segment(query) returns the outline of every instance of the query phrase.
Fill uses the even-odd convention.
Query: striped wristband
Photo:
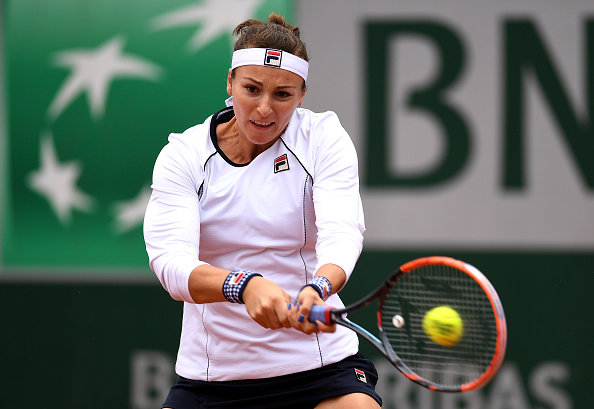
[[[235,269],[226,278],[223,285],[223,294],[228,301],[232,303],[239,303],[243,304],[243,293],[248,282],[252,278],[256,276],[261,276],[263,275],[252,271],[239,269]]]
[[[315,276],[309,283],[302,288],[309,286],[313,288],[317,291],[319,295],[322,300],[326,301],[329,296],[331,295],[332,291],[331,283],[326,277],[320,276]]]

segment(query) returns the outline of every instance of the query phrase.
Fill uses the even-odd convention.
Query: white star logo
[[[195,52],[214,39],[222,34],[230,35],[234,28],[241,22],[252,17],[255,11],[261,4],[264,0],[206,0],[200,4],[190,5],[158,17],[153,22],[153,28],[156,30],[185,26],[191,26],[200,25],[200,27],[188,43],[188,47],[191,52]]]
[[[49,202],[55,213],[62,224],[67,224],[71,221],[72,211],[75,208],[82,211],[90,211],[93,206],[93,199],[76,187],[76,182],[81,173],[81,167],[77,161],[72,161],[61,165],[56,154],[51,134],[45,134],[41,139],[40,148],[41,168],[30,173],[27,181],[30,188],[46,198]]]
[[[120,37],[115,37],[95,50],[76,50],[64,51],[57,53],[55,61],[58,66],[69,67],[73,70],[50,105],[48,113],[54,120],[81,92],[86,91],[92,115],[95,120],[103,114],[110,84],[115,78],[134,77],[156,80],[160,75],[160,67],[140,58],[122,54],[124,40]]]
[[[144,217],[147,205],[151,196],[152,191],[149,185],[145,185],[138,193],[136,197],[128,201],[117,202],[114,206],[113,209],[116,216],[115,229],[118,233],[123,233],[143,223]]]

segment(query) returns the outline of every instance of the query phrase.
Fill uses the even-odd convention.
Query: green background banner
[[[590,1],[546,2],[539,0],[498,1],[376,0],[142,0],[97,0],[1,1],[0,206],[0,408],[159,408],[173,380],[183,305],[170,299],[148,267],[141,226],[154,162],[168,135],[195,125],[224,105],[226,76],[231,57],[231,30],[243,19],[280,12],[299,25],[312,57],[305,106],[317,111],[336,110],[359,152],[362,194],[367,228],[363,254],[341,296],[347,304],[361,298],[401,264],[419,256],[442,255],[458,258],[477,266],[492,281],[503,302],[509,328],[508,352],[500,372],[486,388],[469,394],[438,394],[420,389],[402,377],[363,341],[362,352],[375,361],[381,377],[377,387],[388,409],[592,409],[593,336],[594,228],[592,154],[594,32]],[[368,328],[376,325],[373,311],[360,311],[350,317]]]
[[[240,22],[251,17],[265,19],[272,10],[292,17],[292,3],[286,0],[214,1],[128,1],[91,2],[75,0],[63,0],[50,3],[10,1],[3,6],[7,131],[5,138],[7,173],[4,177],[5,186],[2,250],[2,266],[9,271],[43,272],[47,270],[49,275],[95,273],[120,275],[145,274],[147,262],[141,231],[143,213],[148,197],[154,162],[169,133],[182,131],[200,122],[224,105],[226,79],[232,52],[232,29]]]

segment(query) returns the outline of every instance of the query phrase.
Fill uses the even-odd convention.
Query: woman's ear
[[[298,105],[298,107],[301,107],[303,103],[305,95],[305,91],[304,91],[301,97],[301,99]]]
[[[229,96],[233,96],[232,91],[232,80],[233,82],[232,75],[232,69],[229,69],[227,81],[227,92]]]

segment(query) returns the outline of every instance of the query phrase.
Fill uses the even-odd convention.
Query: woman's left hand
[[[327,325],[317,320],[315,324],[308,321],[308,318],[311,311],[312,305],[326,305],[319,295],[316,290],[310,287],[304,287],[300,292],[297,298],[297,304],[292,306],[289,312],[289,320],[293,328],[294,328],[306,334],[309,334],[323,332],[336,332],[336,324]]]

